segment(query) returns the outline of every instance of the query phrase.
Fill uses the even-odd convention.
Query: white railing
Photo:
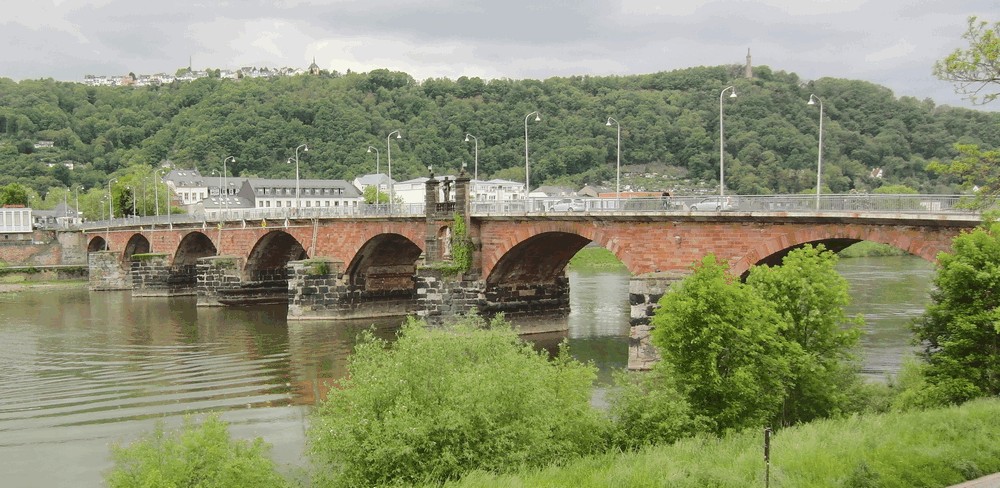
[[[818,200],[814,195],[716,196],[693,196],[650,198],[608,198],[538,199],[499,201],[470,201],[472,215],[478,217],[496,217],[526,215],[678,215],[727,214],[740,213],[754,215],[810,215],[815,216],[852,214],[857,216],[896,214],[919,215],[948,215],[977,216],[978,212],[962,206],[972,197],[957,195],[893,195],[871,194],[833,194],[821,196]],[[175,214],[170,216],[117,218],[110,221],[85,222],[76,228],[90,230],[113,227],[130,227],[139,226],[153,228],[175,224],[198,224],[215,226],[222,222],[242,222],[253,221],[257,226],[266,221],[279,225],[299,219],[339,218],[356,219],[395,217],[421,217],[425,215],[424,204],[366,205],[347,207],[327,207],[235,210],[212,212],[206,216]]]

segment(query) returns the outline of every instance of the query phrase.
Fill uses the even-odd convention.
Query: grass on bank
[[[978,400],[958,407],[820,421],[781,430],[772,436],[770,486],[803,488],[854,487],[944,487],[1000,470],[1000,399]],[[463,487],[650,487],[656,486],[685,487],[736,487],[765,486],[761,428],[720,438],[698,437],[667,446],[658,446],[635,453],[608,454],[575,460],[564,465],[500,476],[477,472],[444,486]]]
[[[902,256],[908,253],[901,249],[885,244],[869,241],[861,241],[849,246],[838,253],[839,257],[844,258],[876,257],[891,256]]]
[[[626,270],[625,265],[609,250],[605,248],[596,246],[588,246],[580,250],[570,261],[568,267],[573,270],[581,272],[596,271],[622,271]]]

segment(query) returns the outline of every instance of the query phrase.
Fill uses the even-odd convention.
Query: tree
[[[705,416],[709,430],[719,432],[766,424],[779,414],[790,376],[789,357],[799,357],[798,346],[787,341],[780,331],[789,327],[783,318],[753,289],[728,274],[725,267],[710,254],[695,268],[693,273],[665,294],[653,319],[653,341],[676,379],[678,389],[686,398],[691,410]]]
[[[1000,91],[983,93],[984,90],[994,90],[1000,83],[1000,21],[991,25],[986,21],[979,21],[974,15],[968,18],[968,29],[962,37],[969,43],[968,49],[957,49],[942,60],[935,63],[934,73],[938,78],[954,83],[956,92],[965,96],[974,103],[983,104],[991,102],[1000,96]]]
[[[787,425],[835,415],[851,408],[851,394],[859,385],[856,361],[853,353],[860,336],[860,318],[848,318],[844,309],[850,302],[847,280],[836,271],[837,255],[823,247],[807,245],[792,251],[784,257],[780,266],[758,266],[751,270],[747,283],[775,308],[788,326],[779,333],[799,346],[795,350],[801,354],[791,358],[791,376],[789,389],[784,399],[781,414],[782,424]]]
[[[927,363],[925,371],[926,388],[920,394],[923,404],[959,403],[973,398],[1000,395],[1000,292],[1000,223],[993,222],[968,233],[964,233],[954,239],[951,253],[939,253],[936,273],[934,280],[935,289],[931,296],[932,302],[914,326],[916,337],[924,346],[923,358]]]
[[[361,486],[439,482],[460,477],[463,473],[478,469],[499,473],[527,466],[541,466],[601,450],[607,421],[588,403],[596,369],[571,359],[564,348],[554,361],[519,338],[514,330],[499,317],[487,326],[483,320],[472,316],[459,323],[439,328],[427,328],[425,323],[413,320],[404,325],[396,342],[391,347],[368,333],[349,360],[349,374],[316,410],[309,433],[311,454],[319,470],[320,485]]]
[[[111,447],[115,465],[106,477],[109,488],[133,488],[159,486],[196,486],[208,488],[225,488],[237,486],[269,486],[280,487],[291,486],[276,470],[274,464],[267,456],[268,447],[259,437],[251,442],[231,439],[226,424],[212,415],[199,425],[186,418],[183,429],[178,432],[165,432],[162,424],[158,424],[154,432],[125,447],[117,445]]]
[[[977,189],[975,199],[971,204],[978,208],[986,208],[992,205],[1000,195],[1000,149],[988,150],[981,150],[978,145],[966,144],[955,144],[955,149],[959,152],[959,156],[947,163],[932,161],[927,168],[940,174],[955,176],[960,179],[964,187]]]
[[[29,189],[21,184],[16,183],[12,183],[0,188],[0,206],[5,205],[16,205],[27,206],[29,202]]]
[[[364,188],[363,197],[366,203],[370,204],[381,203],[389,203],[389,195],[385,192],[381,191],[375,186],[368,186]]]

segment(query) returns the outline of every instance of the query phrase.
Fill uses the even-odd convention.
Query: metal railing
[[[894,195],[872,194],[833,194],[820,196],[818,203],[815,195],[715,196],[693,196],[646,198],[577,198],[549,199],[539,198],[499,201],[470,201],[472,215],[478,217],[495,217],[529,215],[696,215],[716,213],[723,214],[739,213],[757,215],[808,215],[813,216],[850,214],[865,215],[951,215],[976,216],[979,212],[962,206],[972,197],[960,195]],[[274,221],[277,226],[296,219],[320,219],[339,218],[354,219],[396,217],[421,217],[425,215],[425,204],[363,204],[358,206],[235,210],[210,212],[206,215],[176,214],[169,216],[116,218],[110,221],[85,222],[76,228],[86,230],[96,230],[112,227],[146,227],[153,228],[177,224],[198,224],[214,226],[221,222],[255,222]]]
[[[482,217],[493,216],[553,214],[558,215],[589,214],[614,214],[619,215],[642,214],[692,214],[713,213],[792,214],[815,215],[848,213],[867,214],[954,214],[975,215],[979,212],[962,206],[970,197],[959,195],[832,194],[821,196],[818,201],[815,195],[726,196],[695,196],[615,199],[611,198],[541,199],[481,202],[472,202],[471,214]]]

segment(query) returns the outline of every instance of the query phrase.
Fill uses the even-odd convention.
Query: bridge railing
[[[849,213],[866,214],[957,214],[974,215],[978,212],[961,206],[971,197],[959,195],[830,194],[821,196],[818,201],[814,195],[694,196],[643,198],[537,198],[502,201],[471,201],[472,216],[607,214],[621,215],[642,214],[698,214],[715,212],[770,213],[815,215]],[[363,204],[358,206],[233,210],[226,212],[211,212],[207,215],[177,214],[154,217],[127,217],[104,221],[84,222],[78,229],[97,230],[115,227],[145,227],[154,228],[171,224],[198,224],[216,226],[219,222],[268,221],[281,225],[285,220],[323,218],[414,217],[425,216],[425,206],[421,204]]]
[[[777,213],[811,214],[848,213],[936,214],[951,213],[974,214],[977,212],[962,206],[970,197],[961,195],[904,195],[882,194],[822,194],[818,200],[815,195],[759,195],[747,196],[739,195],[720,197],[716,195],[642,198],[534,198],[526,200],[494,201],[474,201],[471,205],[471,213],[476,216],[491,216],[541,214],[569,215],[582,213],[599,214],[603,213],[626,214],[682,214],[712,212]]]
[[[399,203],[395,204],[364,204],[356,206],[288,208],[263,208],[242,210],[214,211],[196,214],[177,214],[139,217],[129,216],[107,220],[84,222],[74,228],[85,230],[97,230],[118,227],[132,227],[136,226],[153,228],[175,224],[191,224],[216,225],[221,222],[260,221],[273,221],[282,222],[287,219],[338,218],[391,217],[417,217],[425,215],[424,204],[414,204]]]

